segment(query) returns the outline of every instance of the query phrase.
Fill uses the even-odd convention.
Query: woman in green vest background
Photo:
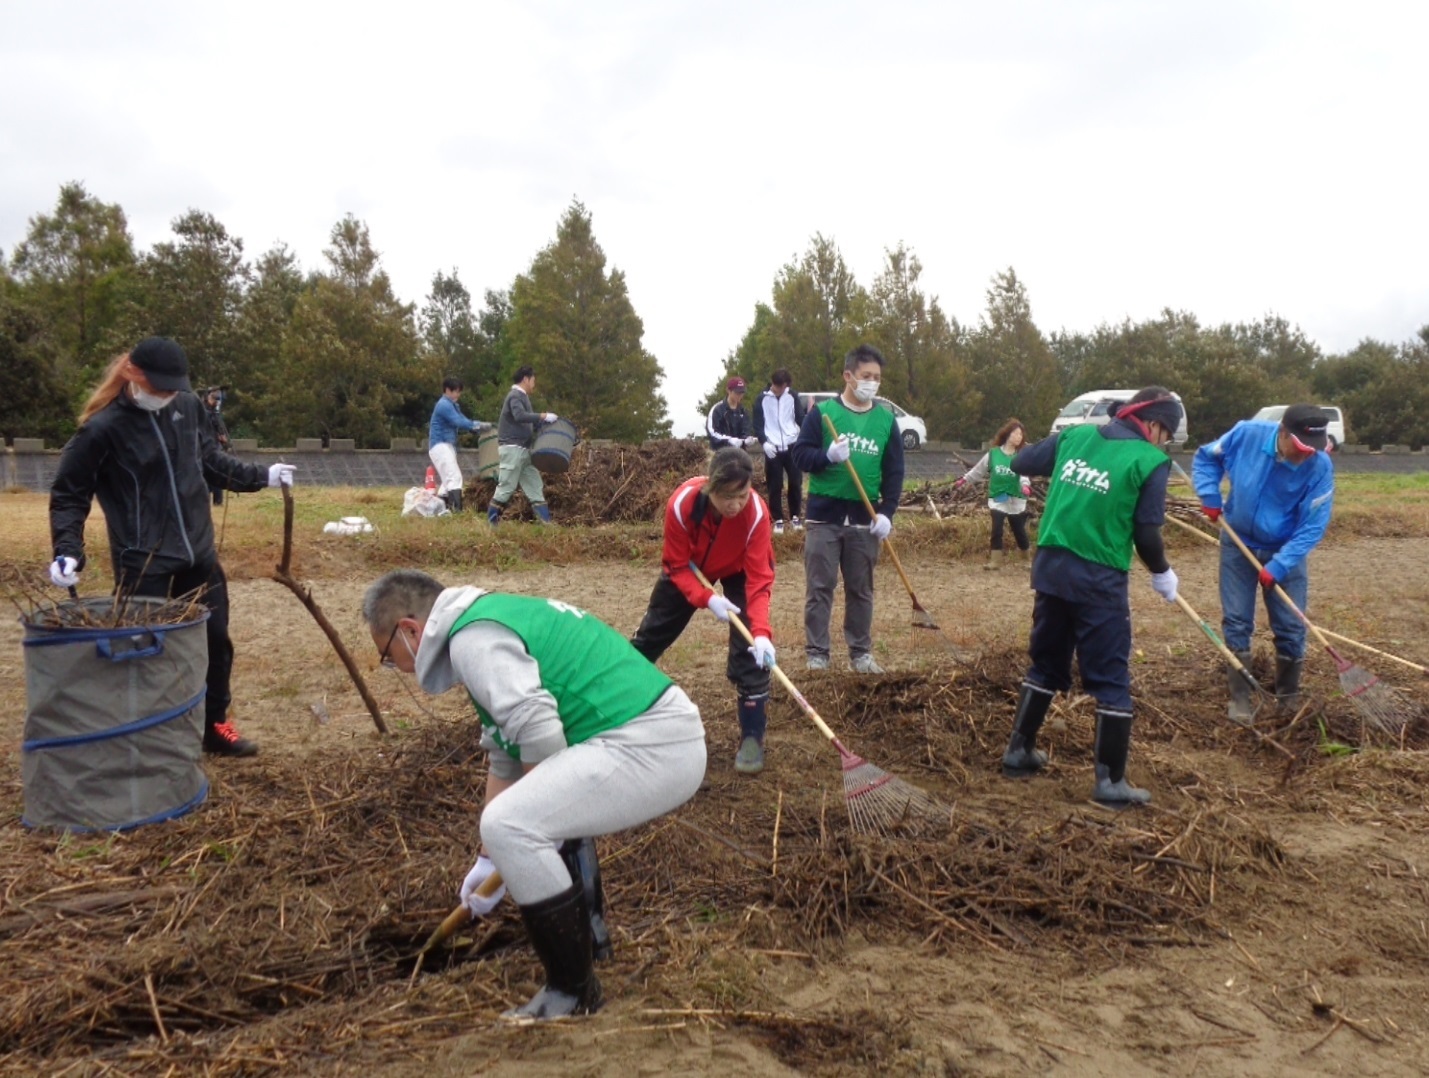
[[[1011,467],[1012,458],[1025,443],[1025,430],[1020,420],[1011,417],[997,432],[991,449],[954,484],[956,489],[988,478],[988,504],[992,520],[990,552],[985,568],[991,570],[1000,569],[1004,557],[1003,542],[1004,521],[1010,527],[1019,552],[1025,555],[1030,547],[1026,529],[1026,499],[1031,493],[1030,479],[1015,473]]]
[[[490,913],[508,888],[520,908],[527,933],[546,973],[545,988],[505,1017],[543,1019],[595,1012],[603,999],[592,961],[608,952],[598,867],[590,838],[633,827],[674,809],[694,795],[706,771],[705,734],[700,714],[687,695],[616,632],[589,613],[557,600],[489,592],[474,586],[447,588],[423,572],[404,568],[384,575],[367,590],[362,611],[383,664],[414,675],[423,690],[435,695],[461,685],[468,695],[483,729],[482,745],[490,755],[485,802],[480,820],[481,853],[460,888],[460,899],[475,917]],[[478,888],[496,871],[505,882],[491,896],[482,896]]]
[[[1039,527],[1039,547],[1033,567],[1034,622],[1029,645],[1031,664],[1022,684],[1012,734],[1003,758],[1003,774],[1014,777],[1033,775],[1047,765],[1047,757],[1034,744],[1055,692],[1071,689],[1073,656],[1078,662],[1082,686],[1097,702],[1093,799],[1114,808],[1150,801],[1149,791],[1132,786],[1125,777],[1132,721],[1129,664],[1132,643],[1127,579],[1133,550],[1152,573],[1151,587],[1168,602],[1176,599],[1178,578],[1167,562],[1162,541],[1169,459],[1164,449],[1179,425],[1182,405],[1163,387],[1152,385],[1116,408],[1106,426],[1081,425],[1066,429],[1020,451],[1010,465],[1017,475],[1050,477],[1047,499]]]

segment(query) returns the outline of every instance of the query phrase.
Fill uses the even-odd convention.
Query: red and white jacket
[[[707,477],[696,477],[683,482],[670,497],[666,507],[662,561],[664,571],[693,607],[705,608],[713,594],[700,583],[689,567],[692,560],[709,580],[716,581],[743,571],[747,584],[742,618],[753,635],[772,639],[769,618],[774,569],[771,522],[767,505],[757,491],[752,491],[744,509],[735,518],[723,519],[702,493]]]

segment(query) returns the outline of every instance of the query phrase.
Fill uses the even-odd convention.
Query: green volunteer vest
[[[871,502],[876,505],[881,495],[882,456],[890,437],[895,435],[895,421],[892,412],[876,404],[867,412],[855,412],[847,408],[838,397],[819,403],[816,407],[831,419],[839,433],[848,437],[851,450],[850,458]],[[809,494],[861,503],[858,490],[844,465],[840,464],[809,475]],[[821,419],[822,446],[827,449],[832,439]]]
[[[577,744],[625,723],[647,710],[674,682],[636,651],[623,636],[587,612],[557,600],[493,593],[479,597],[453,624],[448,638],[476,621],[490,621],[506,627],[520,637],[528,654],[539,664],[543,686],[555,699],[568,744]],[[506,741],[491,716],[472,699],[481,721],[500,748],[519,761],[519,746]]]
[[[1061,432],[1043,516],[1039,525],[1038,546],[1062,547],[1089,561],[1125,571],[1129,570],[1133,549],[1134,513],[1141,487],[1154,470],[1168,460],[1164,451],[1141,439],[1108,439],[1101,436],[1099,427],[1081,424]]]
[[[988,452],[989,464],[989,484],[988,493],[990,498],[1006,495],[1013,497],[1021,497],[1021,477],[1010,469],[1011,457],[1000,448],[994,447]]]

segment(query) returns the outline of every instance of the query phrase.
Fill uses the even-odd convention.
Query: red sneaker
[[[256,743],[242,737],[230,720],[205,727],[203,741],[203,751],[213,755],[235,757],[250,757],[258,754],[259,749]]]

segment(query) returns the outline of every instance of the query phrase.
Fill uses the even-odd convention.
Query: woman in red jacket
[[[752,488],[753,466],[744,449],[729,447],[714,453],[708,476],[691,478],[678,487],[666,504],[661,574],[653,590],[647,611],[630,643],[644,656],[654,663],[682,633],[697,609],[708,609],[718,620],[729,622],[730,613],[740,614],[755,640],[751,648],[731,623],[726,676],[736,686],[741,740],[734,769],[749,775],[763,770],[767,699],[775,656],[769,619],[774,570],[770,515],[766,503]],[[722,583],[723,596],[701,585],[691,566],[697,566],[706,579]]]

